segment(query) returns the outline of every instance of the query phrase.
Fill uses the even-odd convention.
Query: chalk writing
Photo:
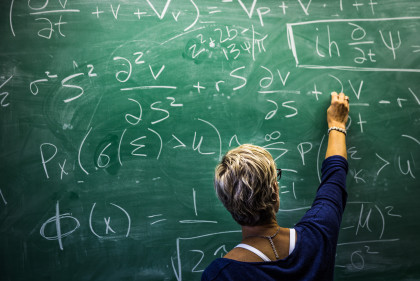
[[[2,107],[6,107],[10,105],[9,101],[8,103],[7,100],[8,95],[9,97],[9,92],[0,92],[0,106]],[[12,75],[5,81],[0,85],[0,91],[13,77],[13,75]]]
[[[84,87],[80,86],[80,82],[74,82],[70,80],[76,79],[80,81],[82,76],[86,75],[83,71],[78,73],[72,74],[66,77],[61,80],[61,86],[63,90],[75,89],[75,91],[69,91],[76,93],[71,97],[67,98],[63,100],[64,103],[68,103],[81,97],[84,93]],[[32,81],[29,85],[30,92],[34,95],[38,95],[40,90],[38,85],[41,83],[43,84],[59,77],[58,74],[52,74],[48,71],[44,71],[47,78],[43,78]],[[94,67],[91,63],[86,66],[88,72],[86,73],[89,78],[98,76],[98,74],[94,72]]]
[[[57,200],[56,207],[56,211],[55,216],[51,217],[51,218],[44,222],[40,229],[40,235],[46,239],[49,240],[56,240],[58,241],[60,250],[64,250],[63,245],[62,239],[70,235],[80,227],[80,224],[78,220],[72,216],[71,215],[70,213],[60,214],[59,206],[59,202]],[[61,227],[61,221],[65,219],[69,219],[72,220],[76,224],[73,229],[72,229],[67,232],[63,233]],[[50,236],[46,234],[45,235],[45,230],[46,226],[51,223],[55,224],[56,235],[54,236]]]
[[[305,22],[291,23],[287,25],[289,47],[292,51],[295,60],[298,67],[318,69],[336,69],[356,71],[374,71],[415,72],[420,72],[414,65],[413,68],[406,68],[398,67],[398,63],[389,63],[388,57],[383,57],[379,58],[377,54],[372,52],[372,47],[367,52],[360,46],[369,45],[375,45],[376,49],[380,47],[376,43],[380,41],[386,50],[390,51],[392,60],[397,62],[397,50],[404,54],[409,53],[401,50],[403,43],[400,36],[401,30],[388,31],[388,36],[384,35],[383,31],[379,30],[376,36],[380,36],[375,40],[365,40],[365,36],[374,36],[367,32],[373,23],[382,22],[413,22],[418,23],[420,18],[416,17],[398,17],[396,18],[354,19],[345,19],[318,20]],[[314,42],[316,42],[314,48],[320,58],[320,63],[311,65],[303,63],[299,58],[298,53],[303,51],[300,47],[299,43],[295,39],[295,31],[312,28],[316,31]],[[333,28],[339,26],[343,28],[350,27],[354,29],[348,31],[349,35],[348,37],[350,42],[339,42],[333,39],[332,40]],[[351,53],[354,52],[355,56],[352,63],[344,60],[340,53]],[[325,42],[322,42],[318,34],[322,32],[327,34],[321,37],[326,37]],[[322,52],[321,45],[328,45],[328,52]],[[323,62],[328,57],[333,61],[333,65]],[[412,28],[404,32],[415,32]],[[376,31],[376,27],[372,30]],[[359,66],[367,64],[367,66]]]
[[[0,195],[2,200],[5,206],[6,204],[7,206],[7,202],[3,194],[1,188],[0,191]]]
[[[390,276],[397,280],[406,278],[398,271],[416,273],[419,265],[407,246],[417,242],[418,214],[412,210],[418,196],[419,162],[420,91],[417,86],[420,54],[418,5],[416,1],[367,0],[297,1],[224,0],[220,1],[164,0],[98,2],[34,0],[20,1],[10,0],[1,7],[5,10],[2,33],[0,77],[0,122],[1,164],[0,213],[4,222],[1,227],[0,240],[12,267],[0,262],[6,280],[42,279],[56,275],[53,269],[90,276],[88,259],[107,266],[94,273],[97,279],[133,277],[131,261],[137,261],[135,274],[140,279],[158,279],[197,280],[210,261],[225,255],[241,240],[239,228],[213,193],[214,168],[227,150],[245,143],[260,145],[270,152],[284,176],[278,182],[281,205],[277,217],[282,226],[291,228],[311,206],[321,174],[328,139],[325,115],[332,90],[349,95],[350,116],[347,124],[348,200],[341,226],[336,259],[336,278],[376,276],[385,280]],[[112,259],[122,259],[125,265],[116,269]],[[78,263],[67,263],[75,257]]]

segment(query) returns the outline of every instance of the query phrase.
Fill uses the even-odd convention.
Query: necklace
[[[280,227],[279,226],[277,230],[272,236],[268,236],[254,235],[246,236],[245,239],[248,238],[253,237],[257,237],[261,238],[268,239],[270,243],[276,258],[276,259],[280,259],[276,250],[274,244],[272,240],[279,232],[280,231]]]

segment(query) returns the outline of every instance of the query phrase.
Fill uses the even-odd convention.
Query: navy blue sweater
[[[340,225],[347,199],[346,184],[346,178],[348,167],[346,159],[340,156],[332,156],[324,160],[322,167],[322,179],[312,206],[294,227],[297,233],[297,241],[294,251],[286,258],[270,262],[242,262],[224,258],[219,258],[215,260],[207,267],[202,276],[202,281],[219,280],[290,280],[320,280],[324,281],[333,280],[335,256]]]

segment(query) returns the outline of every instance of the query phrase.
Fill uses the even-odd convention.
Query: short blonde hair
[[[215,170],[214,186],[218,197],[226,208],[231,214],[234,220],[241,225],[253,226],[268,223],[275,217],[279,207],[278,187],[277,178],[277,171],[275,163],[272,157],[268,151],[260,147],[248,144],[244,144],[227,152]]]

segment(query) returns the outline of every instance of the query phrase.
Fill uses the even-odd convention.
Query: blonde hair
[[[279,207],[277,172],[275,163],[269,152],[260,147],[248,144],[244,144],[227,152],[215,170],[214,186],[218,197],[225,207],[231,214],[234,220],[240,224],[249,226],[260,225],[270,222],[274,218]]]

